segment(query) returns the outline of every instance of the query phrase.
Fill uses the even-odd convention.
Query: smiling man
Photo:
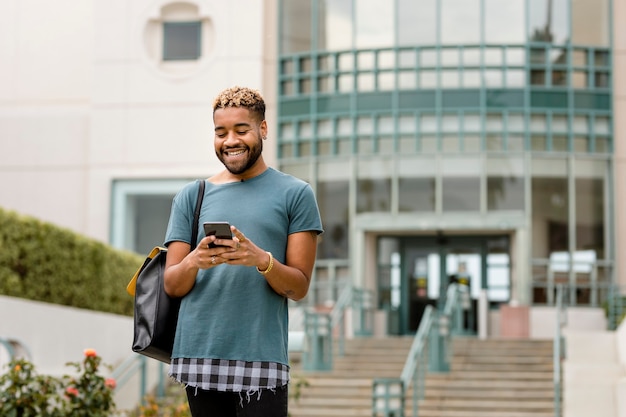
[[[174,199],[165,241],[168,251],[164,287],[169,295],[182,298],[170,372],[171,376],[185,386],[192,416],[238,416],[287,417],[289,366],[287,351],[288,323],[288,299],[301,300],[307,293],[316,256],[317,235],[323,232],[318,207],[311,187],[303,181],[267,166],[262,157],[263,141],[267,139],[268,127],[265,117],[265,103],[258,91],[234,86],[218,94],[213,107],[215,153],[226,169],[207,179],[200,222],[229,222],[233,238],[200,237],[196,248],[192,252],[189,240],[197,191],[195,183],[186,185]]]

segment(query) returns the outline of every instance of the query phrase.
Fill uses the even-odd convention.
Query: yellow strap
[[[136,283],[138,276],[141,271],[143,267],[143,264],[135,273],[134,275],[128,284],[126,288],[127,293],[130,295],[134,297],[135,295]],[[146,259],[153,259],[161,250],[165,250],[165,248],[157,246],[158,247],[154,247]],[[144,264],[145,266],[145,261]]]

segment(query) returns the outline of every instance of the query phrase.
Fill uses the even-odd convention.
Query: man
[[[165,290],[171,296],[182,298],[170,372],[172,377],[186,386],[188,400],[193,417],[214,416],[240,416],[287,417],[289,368],[287,350],[288,320],[288,299],[301,300],[307,293],[316,256],[317,236],[323,230],[313,191],[307,183],[268,167],[262,157],[263,142],[268,134],[264,100],[258,92],[247,88],[233,87],[219,94],[213,105],[215,153],[226,168],[207,180],[200,222],[226,221],[231,224],[232,239],[222,239],[211,236],[202,237],[192,252],[189,240],[197,191],[196,184],[187,184],[174,199],[165,242],[168,252],[165,276]]]

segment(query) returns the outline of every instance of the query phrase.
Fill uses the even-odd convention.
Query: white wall
[[[26,345],[31,354],[33,363],[41,373],[62,374],[71,370],[65,367],[65,363],[81,361],[83,357],[83,351],[88,348],[94,348],[104,361],[111,365],[116,365],[132,354],[131,348],[133,335],[133,321],[132,317],[103,313],[4,296],[0,296],[0,337],[17,339]]]
[[[155,34],[145,28],[160,17],[162,6],[177,2],[166,0],[106,0],[45,2],[30,0],[8,0],[0,2],[0,55],[4,57],[0,72],[0,206],[34,216],[103,241],[109,241],[111,184],[114,179],[207,177],[222,168],[212,149],[212,100],[219,91],[236,84],[264,90],[265,74],[268,58],[266,43],[275,43],[275,28],[266,29],[263,14],[266,1],[211,2],[204,0],[184,0],[195,7],[211,29],[204,56],[195,64],[184,63],[163,65],[150,54]],[[266,160],[271,165],[275,163],[275,152],[268,141]],[[274,97],[274,90],[266,92],[268,97]]]

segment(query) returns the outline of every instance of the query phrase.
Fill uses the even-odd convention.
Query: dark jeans
[[[245,392],[239,393],[211,391],[199,389],[189,386],[186,389],[187,396],[191,413],[193,417],[287,417],[288,391],[288,385],[273,390],[265,389],[260,392],[254,392],[249,395]]]

